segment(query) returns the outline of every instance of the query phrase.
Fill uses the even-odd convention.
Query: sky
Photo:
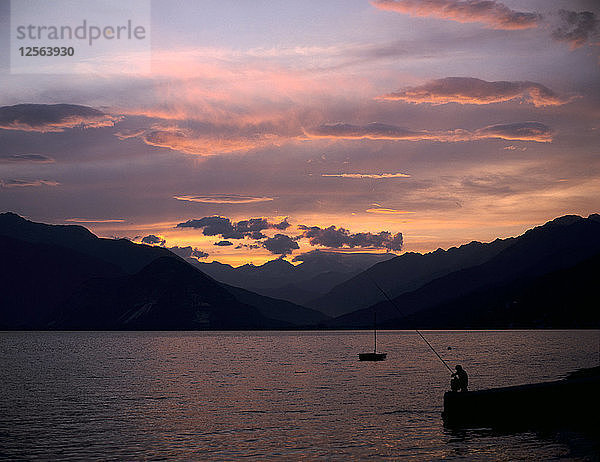
[[[600,4],[596,1],[525,0],[517,1],[470,0],[218,1],[154,1],[150,2],[151,66],[142,52],[123,50],[114,61],[100,63],[91,58],[84,72],[17,74],[10,66],[10,2],[0,1],[0,211],[12,211],[32,220],[58,224],[82,224],[101,237],[125,237],[138,242],[177,248],[202,260],[242,265],[283,257],[291,260],[317,248],[348,252],[421,252],[515,235],[563,214],[589,215],[600,211]]]

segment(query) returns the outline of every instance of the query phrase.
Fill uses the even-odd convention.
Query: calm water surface
[[[573,433],[538,434],[534,433],[500,434],[488,430],[452,431],[443,428],[441,416],[443,392],[448,388],[449,374],[415,332],[379,332],[379,350],[388,352],[388,361],[377,363],[357,362],[357,353],[372,349],[371,332],[18,332],[0,333],[0,368],[3,380],[0,395],[0,460],[114,460],[157,459],[206,460],[271,459],[346,460],[350,459],[437,460],[515,460],[598,459],[598,446],[592,439]],[[425,332],[426,337],[450,364],[460,363],[469,371],[471,389],[557,379],[574,369],[598,365],[599,331],[436,332]]]

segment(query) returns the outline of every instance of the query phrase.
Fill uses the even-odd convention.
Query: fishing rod
[[[421,338],[428,346],[444,365],[451,373],[455,373],[453,371],[443,358],[442,358],[429,342],[418,329],[414,329]],[[398,311],[402,316],[402,317],[406,317],[406,315],[400,308],[387,294],[377,283],[368,272],[367,274],[373,283],[382,293],[385,297]]]

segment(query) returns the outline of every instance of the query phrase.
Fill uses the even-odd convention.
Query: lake
[[[490,430],[451,431],[443,427],[441,417],[443,392],[449,388],[449,372],[414,331],[379,331],[378,350],[389,353],[386,362],[358,362],[357,353],[372,350],[372,333],[363,331],[309,332],[0,332],[0,365],[2,373],[0,408],[0,460],[137,460],[141,459],[220,460],[256,459],[265,460],[347,460],[351,459],[436,460],[549,460],[565,458],[585,460],[598,455],[598,444],[575,432],[501,434]],[[450,365],[462,364],[469,374],[470,390],[558,379],[574,369],[598,365],[600,331],[426,331],[422,333]]]

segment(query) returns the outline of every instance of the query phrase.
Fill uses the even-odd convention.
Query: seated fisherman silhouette
[[[451,390],[455,392],[459,391],[463,392],[468,391],[468,376],[465,370],[459,365],[455,365],[456,372],[452,373],[451,378],[452,376],[451,383]]]

